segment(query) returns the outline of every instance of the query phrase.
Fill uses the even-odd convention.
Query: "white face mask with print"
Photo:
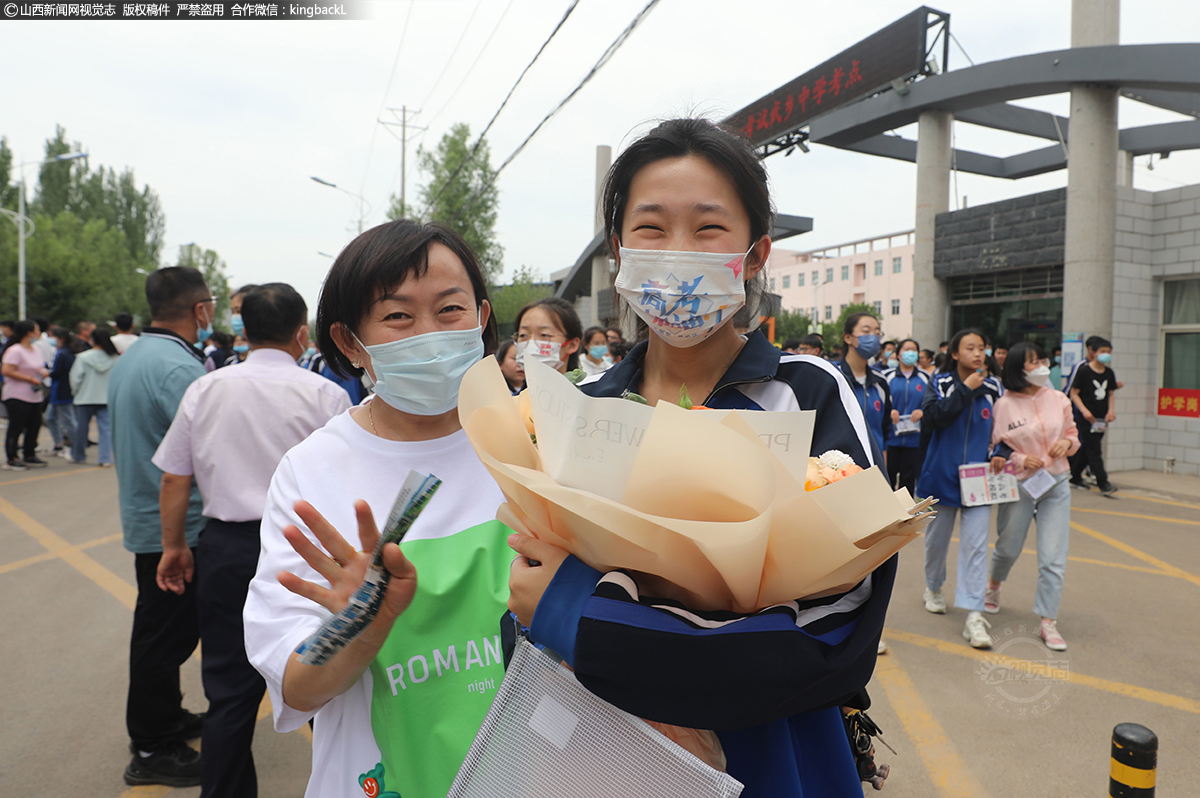
[[[620,269],[614,287],[650,329],[670,345],[681,348],[691,347],[705,340],[729,320],[745,304],[744,263],[749,252],[737,254],[659,250],[638,250],[619,247]]]
[[[561,354],[562,342],[529,339],[524,341],[520,341],[515,344],[517,364],[523,368],[527,359],[535,360],[557,370],[561,365],[563,361]]]

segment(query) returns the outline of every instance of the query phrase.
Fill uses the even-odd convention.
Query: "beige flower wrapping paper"
[[[782,602],[848,590],[915,537],[932,516],[927,500],[916,505],[905,489],[893,493],[877,468],[850,474],[815,491],[808,457],[815,412],[688,410],[662,402],[655,408],[622,399],[589,397],[555,370],[534,361],[526,363],[527,392],[515,402],[493,357],[469,369],[460,387],[459,416],[473,446],[507,498],[497,517],[518,531],[561,546],[598,571],[631,570],[645,594],[675,598],[696,609],[747,613]],[[535,447],[518,406],[527,401],[538,442]],[[839,469],[817,469],[827,477]]]

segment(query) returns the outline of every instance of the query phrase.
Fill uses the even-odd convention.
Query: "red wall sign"
[[[1162,416],[1173,416],[1193,418],[1200,418],[1200,390],[1190,389],[1182,389],[1160,388],[1158,392],[1157,415]]]

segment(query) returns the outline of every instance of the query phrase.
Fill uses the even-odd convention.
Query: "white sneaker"
[[[923,595],[924,602],[926,611],[935,614],[946,614],[947,608],[941,589],[936,591],[926,588]]]
[[[972,647],[979,649],[991,648],[992,642],[990,635],[987,630],[991,625],[979,611],[973,611],[968,613],[962,636],[969,642]]]
[[[881,639],[878,644],[877,654],[880,655],[886,654],[888,651],[888,647],[885,641]]]
[[[1055,620],[1043,619],[1040,624],[1039,631],[1039,635],[1044,641],[1047,648],[1054,651],[1065,651],[1067,648],[1067,644],[1057,629]]]

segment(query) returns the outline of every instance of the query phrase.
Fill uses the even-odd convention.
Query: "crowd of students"
[[[877,465],[893,486],[940,501],[925,537],[925,608],[945,614],[946,557],[956,517],[961,518],[954,606],[966,611],[963,635],[977,649],[991,646],[984,613],[998,613],[1000,592],[1036,519],[1039,575],[1034,608],[1047,647],[1066,648],[1056,625],[1068,546],[1070,488],[1077,451],[1108,493],[1098,447],[1115,387],[1108,341],[1089,340],[1090,362],[1070,377],[1069,396],[1050,387],[1051,360],[1033,343],[993,347],[982,332],[962,329],[933,353],[914,340],[884,341],[879,319],[868,313],[851,315],[833,348],[815,334],[774,347],[761,333],[742,334],[731,314],[763,292],[773,210],[766,174],[748,142],[703,119],[667,120],[631,145],[612,166],[604,190],[605,235],[618,267],[617,291],[637,317],[638,342],[626,344],[619,329],[584,328],[571,304],[553,297],[532,302],[517,313],[512,340],[501,343],[480,264],[461,237],[440,225],[398,220],[364,231],[337,257],[324,283],[311,340],[302,299],[283,283],[238,290],[230,335],[213,335],[213,297],[194,270],[162,270],[146,284],[156,321],[131,359],[105,331],[90,332],[90,349],[58,362],[70,334],[49,354],[30,354],[43,329],[34,322],[15,323],[3,356],[10,465],[23,466],[14,448],[49,378],[51,404],[61,406],[64,373],[76,397],[75,447],[85,435],[105,363],[116,359],[124,413],[117,454],[127,546],[138,554],[139,601],[153,589],[181,600],[235,557],[234,540],[257,539],[257,556],[239,543],[239,572],[210,590],[215,646],[205,645],[206,671],[240,661],[262,676],[240,700],[244,716],[265,686],[280,732],[313,723],[312,773],[307,794],[350,798],[383,786],[402,795],[444,795],[483,719],[503,672],[499,655],[450,669],[456,645],[490,651],[503,625],[558,653],[586,688],[629,713],[665,724],[714,730],[726,770],[745,785],[744,796],[860,796],[861,780],[882,777],[847,740],[847,716],[870,705],[866,695],[896,574],[895,557],[843,594],[794,601],[747,614],[705,612],[646,595],[635,574],[602,572],[553,545],[509,531],[495,519],[503,495],[474,453],[457,417],[458,384],[471,365],[494,354],[513,394],[521,391],[527,359],[585,373],[580,389],[595,397],[638,393],[650,403],[677,401],[683,386],[709,409],[816,411],[811,452],[842,451],[866,471]],[[354,641],[321,666],[304,664],[295,650],[359,589],[399,483],[410,469],[442,479],[437,498],[397,545],[383,547],[383,564],[392,576],[377,616]],[[221,775],[180,741],[195,725],[179,704],[177,677],[170,692],[170,728],[157,736],[130,731],[135,751],[127,783],[196,784],[203,769],[203,796],[218,794]],[[279,432],[268,457],[244,450],[293,412],[263,413],[275,395],[241,376],[273,374],[290,360],[343,386],[348,396],[325,402],[303,430]],[[991,506],[964,506],[958,467],[984,463],[998,471],[1011,462],[1021,483],[1042,485],[998,510],[999,538],[989,567],[987,553]],[[212,449],[205,402],[235,390],[246,419],[221,429],[222,451]],[[170,406],[135,458],[132,437],[148,428],[151,380]],[[236,459],[273,464],[233,483],[219,481],[223,452]],[[236,795],[255,794],[249,738],[242,732]],[[328,392],[290,376],[292,403]],[[163,540],[129,547],[133,527],[158,530]],[[206,718],[204,756],[215,757],[222,741]],[[188,372],[173,388],[159,364]],[[704,308],[690,292],[703,281],[711,285]],[[430,651],[448,663],[431,679]],[[736,674],[713,691],[714,672]],[[26,431],[24,464],[36,460]],[[135,614],[134,664],[141,616]]]

